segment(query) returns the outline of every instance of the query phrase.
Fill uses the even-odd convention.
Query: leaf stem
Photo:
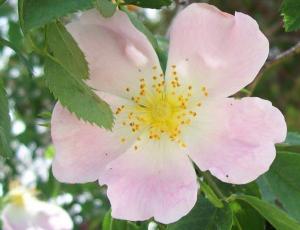
[[[279,54],[272,59],[268,61],[267,61],[258,74],[256,78],[253,82],[248,88],[248,92],[246,96],[252,96],[253,93],[257,85],[265,73],[267,71],[275,66],[300,53],[300,42],[298,42],[298,43],[287,50]]]
[[[30,63],[27,59],[28,58],[24,56],[26,55],[23,55],[21,50],[11,42],[1,37],[0,38],[0,45],[9,47],[11,49],[18,55],[20,59],[26,67],[28,71],[29,74],[32,75],[33,75],[33,69]]]
[[[213,178],[209,172],[203,172],[200,174],[202,174],[204,178],[207,182],[207,183],[213,190],[218,197],[223,200],[226,201],[226,197],[222,192],[218,186],[213,179]]]

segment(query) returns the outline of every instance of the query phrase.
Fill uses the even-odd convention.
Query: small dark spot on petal
[[[229,176],[227,173],[226,175],[227,179]]]

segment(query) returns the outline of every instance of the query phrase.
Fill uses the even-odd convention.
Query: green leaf
[[[285,147],[300,146],[300,134],[295,132],[288,132],[285,142],[284,142],[280,144],[277,145],[279,146]]]
[[[145,0],[124,0],[125,5],[126,4],[130,4],[145,8],[153,8],[158,9],[164,6],[167,6],[171,4],[172,2],[172,0],[157,0],[153,1]]]
[[[262,194],[266,196],[266,200],[271,200],[276,203],[280,202],[284,209],[293,217],[300,222],[300,175],[296,172],[300,172],[300,154],[288,152],[278,152],[275,161],[272,165],[270,169],[265,175],[260,178],[263,191],[266,192]]]
[[[96,0],[96,4],[97,8],[103,17],[111,17],[115,12],[117,8],[117,5],[111,2],[113,1],[110,0]]]
[[[0,0],[0,5],[4,4],[6,1],[7,0]]]
[[[18,8],[19,12],[20,22],[24,32],[26,32],[34,28],[42,27],[44,25],[58,18],[77,11],[80,10],[84,10],[93,7],[93,0],[75,0],[77,1],[71,0],[19,0]]]
[[[201,190],[205,195],[205,196],[215,207],[220,208],[224,207],[223,203],[222,202],[217,196],[214,192],[204,181],[200,181],[201,186]]]
[[[284,18],[284,25],[286,32],[293,31],[300,29],[300,1],[298,0],[284,0],[282,6],[281,11]]]
[[[47,56],[45,59],[45,79],[47,84],[49,88],[53,93],[59,100],[61,104],[80,118],[91,123],[94,123],[101,127],[108,129],[112,128],[113,121],[113,117],[112,112],[108,104],[102,100],[81,80],[66,69],[61,63],[51,56]]]
[[[111,215],[111,211],[109,211],[105,214],[102,225],[102,230],[139,230],[139,228],[134,224],[127,221],[121,220],[119,220],[113,219]]]
[[[230,208],[232,209],[234,219],[234,223],[233,230],[264,230],[265,221],[257,211],[249,205],[247,203],[239,201],[240,202],[235,202],[230,204]],[[254,182],[249,183],[244,185],[234,185],[222,182],[214,178],[214,181],[225,196],[229,196],[233,194],[245,194],[260,197],[260,193],[258,185]]]
[[[55,155],[55,150],[53,145],[49,145],[46,149],[44,153],[45,158],[48,159],[53,159]]]
[[[10,132],[10,120],[8,103],[8,99],[5,90],[3,81],[0,77],[0,156],[8,157],[11,155],[11,151],[9,146]]]
[[[228,205],[225,205],[224,208],[217,208],[211,204],[208,200],[201,196],[200,196],[195,206],[189,214],[177,222],[168,226],[167,230],[181,230],[185,229],[192,230],[216,230],[214,229],[223,230],[230,230],[232,226],[233,222],[232,212]]]
[[[300,224],[295,220],[288,216],[286,213],[279,209],[275,206],[256,197],[247,195],[233,195],[231,198],[235,200],[241,200],[249,204],[250,205],[255,209],[266,219],[277,229],[280,230],[300,230]]]
[[[238,201],[235,201],[230,203],[230,207],[233,213],[234,217],[234,225],[233,230],[254,230],[252,229],[259,230],[264,230],[265,228],[265,222],[264,220],[259,213],[248,204],[242,201],[236,202]]]
[[[87,79],[89,74],[87,61],[85,59],[84,55],[71,35],[61,23],[57,22],[58,23],[52,23],[46,26],[47,39],[47,43],[54,57],[59,60],[62,65],[74,76],[78,77],[80,79]]]
[[[136,15],[129,12],[126,8],[122,7],[121,8],[128,16],[134,26],[146,36],[156,52],[158,56],[162,70],[163,70],[164,73],[166,69],[167,60],[167,56],[166,53],[162,50],[158,44],[157,40],[144,24],[138,19]]]

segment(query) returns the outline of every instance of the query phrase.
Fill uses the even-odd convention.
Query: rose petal
[[[238,100],[228,98],[211,104],[211,105],[199,112],[200,116],[198,125],[197,134],[191,135],[187,141],[189,148],[189,155],[202,171],[208,170],[216,177],[225,182],[236,184],[244,184],[252,181],[268,170],[275,157],[276,152],[274,144],[285,140],[287,129],[286,124],[283,116],[279,110],[272,106],[270,102],[259,98],[245,98]]]
[[[56,154],[52,166],[52,170],[54,175],[59,181],[71,183],[83,183],[97,180],[107,163],[124,153],[131,144],[130,139],[130,135],[127,134],[127,130],[122,129],[117,120],[112,132],[102,129],[95,125],[92,125],[80,120],[57,103],[52,114],[51,129],[52,140],[56,150]],[[110,103],[114,110],[115,104],[131,103],[116,97],[109,96],[102,93],[100,96]],[[120,140],[123,135],[129,140],[125,143],[123,145]]]
[[[107,167],[106,173],[100,178],[99,183],[108,185],[108,195],[112,208],[112,217],[120,219],[125,219],[135,221],[148,219],[152,217],[159,222],[167,224],[176,221],[190,211],[196,202],[198,186],[194,169],[187,155],[179,148],[177,144],[170,145],[162,142],[145,141],[141,140],[137,145],[137,151],[134,146],[116,160],[110,163]]]
[[[126,87],[139,87],[138,82],[140,77],[152,77],[152,67],[155,66],[160,69],[157,55],[146,37],[134,27],[127,16],[124,12],[118,11],[110,18],[104,18],[95,10],[91,10],[84,13],[79,19],[79,21],[75,21],[67,25],[67,28],[76,40],[86,56],[89,65],[90,73],[90,79],[88,83],[93,88],[113,94],[121,96],[129,97],[126,91]]]
[[[223,12],[213,6],[202,3],[197,4],[192,4],[180,13],[175,19],[171,28],[168,70],[168,77],[173,70],[171,66],[176,65],[178,74],[183,81],[189,81],[194,82],[193,86],[206,86],[210,95],[225,96],[231,95],[243,88],[253,80],[266,60],[269,50],[269,45],[268,41],[259,28],[255,20],[249,16],[242,13],[236,12],[234,16]]]
[[[30,205],[23,207],[12,204],[6,205],[2,212],[3,230],[14,230],[33,229],[56,230],[69,230],[73,229],[73,224],[71,219],[67,212],[58,206],[44,202],[38,201],[32,198]]]

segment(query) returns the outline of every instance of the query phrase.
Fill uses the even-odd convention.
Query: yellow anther
[[[180,77],[179,73],[176,70],[176,65],[172,65],[171,76],[172,76],[172,80],[166,84],[163,73],[159,72],[153,71],[151,78],[152,82],[149,86],[152,86],[153,90],[148,90],[145,79],[140,77],[138,84],[138,90],[131,98],[135,105],[121,105],[115,112],[118,116],[121,112],[127,114],[128,118],[121,122],[122,125],[132,133],[147,130],[147,137],[152,141],[156,141],[161,140],[164,135],[166,137],[171,141],[178,143],[182,147],[186,147],[186,145],[182,139],[181,135],[182,135],[181,129],[186,125],[190,125],[192,121],[197,115],[196,111],[191,110],[193,106],[197,105],[198,107],[202,106],[202,101],[194,102],[192,100],[194,85],[186,85],[179,81]],[[209,96],[205,86],[200,86],[202,95]],[[125,142],[125,138],[122,136],[121,143]],[[137,150],[138,146],[136,144],[133,149]],[[157,66],[152,66],[153,70],[157,69]],[[126,89],[127,92],[131,91],[128,86]],[[141,138],[137,136],[136,140],[141,140]],[[160,80],[159,76],[162,77]]]

